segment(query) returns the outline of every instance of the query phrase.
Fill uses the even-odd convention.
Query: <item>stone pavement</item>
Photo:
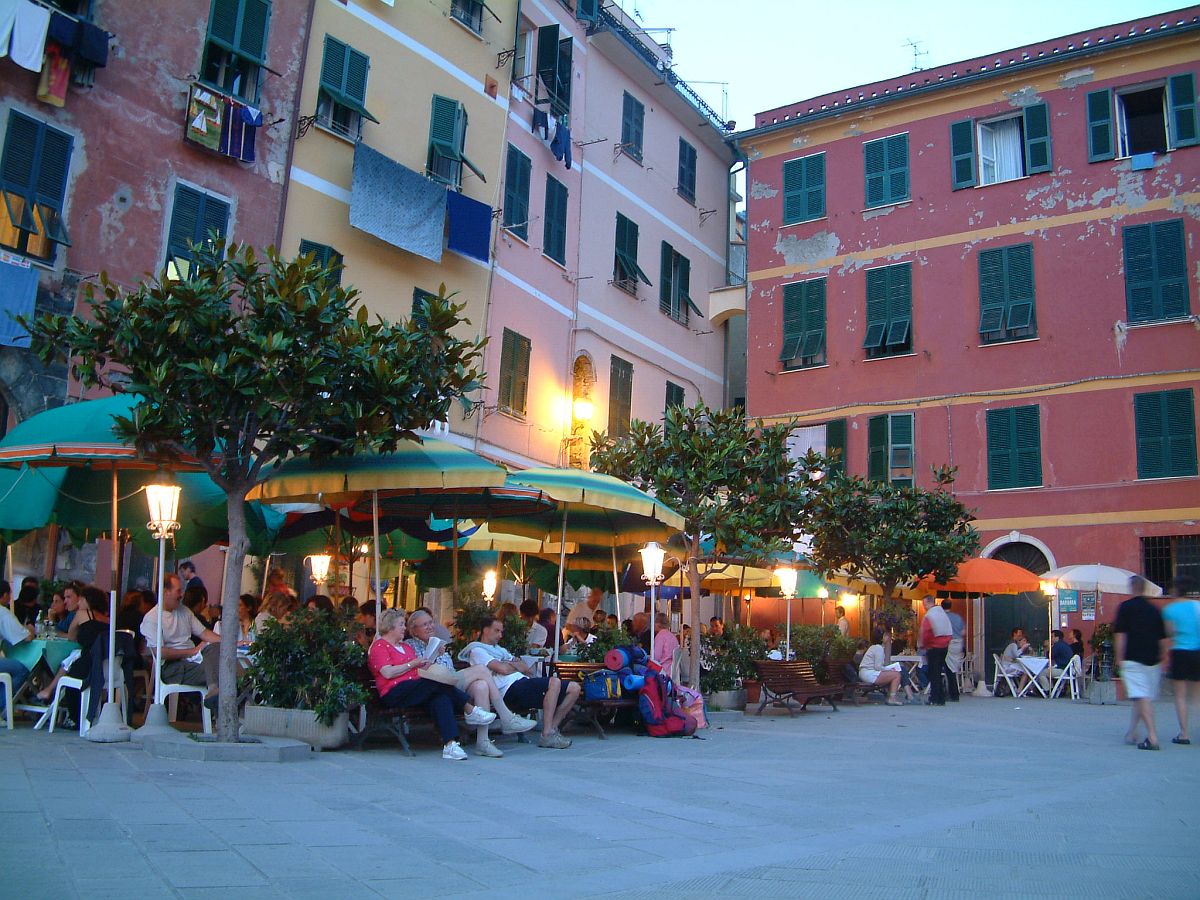
[[[654,740],[616,732],[608,742],[581,733],[567,752],[505,742],[506,758],[445,762],[427,740],[410,760],[389,744],[373,744],[364,752],[341,751],[290,764],[199,763],[154,759],[133,745],[96,746],[69,732],[0,731],[0,898],[163,897],[593,897],[729,896],[847,898],[974,897],[1200,898],[1200,744],[1146,753],[1121,744],[1129,707],[970,697],[945,709],[867,705],[815,710],[792,719],[717,713],[707,740]],[[1164,742],[1174,733],[1172,708],[1160,702],[1157,714]]]

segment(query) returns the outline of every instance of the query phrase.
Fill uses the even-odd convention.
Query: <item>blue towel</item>
[[[569,128],[560,120],[557,126],[550,149],[556,160],[563,160],[566,168],[570,169],[572,164],[571,145],[571,136]]]
[[[69,59],[74,57],[80,29],[80,23],[76,20],[57,12],[52,12],[48,28],[47,39],[51,40],[60,45]]]
[[[0,345],[19,347],[30,347],[30,334],[15,320],[15,316],[22,315],[28,317],[33,315],[37,293],[39,270],[32,266],[24,267],[0,260]]]
[[[454,191],[449,191],[448,196],[448,208],[449,230],[448,248],[454,252],[488,263],[492,220],[492,209],[488,205],[472,199]]]
[[[109,33],[89,22],[80,22],[77,42],[75,48],[80,59],[98,68],[106,66],[109,50]]]

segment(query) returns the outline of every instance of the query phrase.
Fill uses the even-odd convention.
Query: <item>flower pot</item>
[[[743,710],[747,701],[745,690],[738,689],[729,691],[714,691],[708,697],[711,708],[727,710]]]
[[[755,704],[760,701],[761,691],[761,682],[754,680],[743,680],[743,686],[746,696],[746,704]]]
[[[317,720],[314,711],[280,708],[248,704],[245,708],[243,731],[248,734],[290,738],[303,741],[320,750],[339,748],[348,740],[348,712],[341,713],[331,725],[325,726]]]

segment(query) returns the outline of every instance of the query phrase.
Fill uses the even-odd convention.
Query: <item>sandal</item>
[[[1182,736],[1177,736],[1172,739],[1172,743],[1182,745],[1190,745],[1191,743],[1190,739],[1181,737]]]
[[[905,704],[897,699],[893,698],[885,701],[886,705],[893,706],[902,706]]]
[[[1157,744],[1152,744],[1148,738],[1137,744],[1137,748],[1143,750],[1152,750],[1156,751],[1160,749]]]

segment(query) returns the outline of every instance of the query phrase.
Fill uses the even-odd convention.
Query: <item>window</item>
[[[868,270],[866,274],[866,305],[867,325],[864,343],[868,358],[877,358],[911,352],[912,346],[912,302],[911,263],[905,263]]]
[[[951,123],[952,186],[954,190],[980,185],[987,185],[1016,179],[1029,175],[1051,171],[1052,163],[1048,109],[1045,103],[1026,106],[1021,113],[982,121],[967,119]]]
[[[34,258],[53,261],[58,245],[70,246],[70,240],[63,217],[67,177],[72,153],[73,137],[15,110],[9,113],[0,165],[0,183],[4,204],[0,211],[0,246]]]
[[[681,386],[674,383],[668,380],[666,383],[665,406],[665,410],[669,411],[673,407],[679,407],[685,405],[685,389]]]
[[[660,291],[660,311],[680,324],[687,325],[689,320],[689,311],[693,310],[700,316],[699,310],[690,297],[690,261],[676,251],[666,242],[662,242],[661,249]]]
[[[914,415],[909,413],[872,416],[868,421],[868,478],[875,481],[889,483],[899,487],[912,487],[914,466]]]
[[[411,318],[414,323],[422,327],[426,326],[428,321],[427,312],[424,305],[426,301],[430,300],[437,299],[439,295],[435,293],[427,291],[419,287],[414,287],[412,305]]]
[[[1190,303],[1183,219],[1128,226],[1123,229],[1127,316],[1128,322],[1143,322],[1158,321],[1189,316]]]
[[[598,22],[601,0],[576,0],[575,9],[575,15],[578,20],[594,24]]]
[[[365,107],[368,74],[370,65],[369,57],[327,34],[325,39],[318,97],[317,120],[323,126],[355,142],[361,138],[362,119],[379,122]]]
[[[515,416],[524,417],[526,410],[531,344],[530,339],[505,327],[503,334],[498,393],[498,405],[501,410]]]
[[[169,227],[166,260],[166,277],[171,280],[186,280],[199,253],[211,252],[214,237],[221,238],[225,236],[228,224],[229,206],[227,202],[212,195],[186,185],[178,184],[175,189],[173,209]]]
[[[1035,405],[986,411],[987,438],[988,490],[994,490],[1040,486],[1042,481],[1040,439],[1039,407]]]
[[[793,224],[824,217],[826,213],[825,188],[825,153],[820,153],[783,162],[783,224]]]
[[[257,102],[260,91],[261,72],[265,68],[267,41],[271,8],[270,0],[213,0],[210,15],[207,38],[202,64],[202,80],[224,92],[251,102]]]
[[[528,240],[528,219],[531,170],[531,159],[511,144],[507,148],[506,170],[504,191],[503,226],[522,240]]]
[[[798,427],[793,429],[787,440],[789,456],[794,460],[800,460],[811,450],[832,459],[829,469],[829,474],[844,473],[846,469],[846,443],[847,419],[838,419],[819,425]]]
[[[1200,144],[1200,129],[1197,122],[1195,76],[1191,72],[1172,76],[1157,84],[1139,86],[1114,92],[1111,88],[1090,92],[1087,97],[1089,163],[1147,153],[1163,153],[1180,148]]]
[[[626,91],[623,95],[623,105],[620,148],[625,154],[638,161],[642,162],[643,150],[644,118],[644,105]]]
[[[1032,243],[985,250],[979,253],[979,271],[981,311],[979,329],[983,343],[997,343],[1036,336],[1035,294],[1032,261]]]
[[[615,356],[611,357],[609,399],[608,435],[612,437],[623,437],[628,434],[631,417],[631,410],[633,367],[632,363]]]
[[[1195,581],[1200,581],[1200,535],[1181,535],[1177,536],[1141,537],[1143,565],[1143,574],[1151,581],[1161,586],[1168,586],[1177,578],[1187,577]]]
[[[617,212],[616,219],[614,277],[614,284],[623,291],[636,295],[637,283],[639,279],[649,286],[651,284],[637,261],[639,230],[636,223]]]
[[[909,199],[908,134],[901,134],[867,142],[863,144],[865,177],[865,204],[867,208],[901,202]]]
[[[783,336],[780,357],[785,369],[809,367],[824,364],[826,358],[825,345],[826,311],[826,278],[820,278],[802,282],[783,285]]]
[[[452,0],[450,16],[477,34],[481,34],[482,30],[483,15],[485,11],[499,22],[503,20],[482,0]]]
[[[543,253],[561,265],[565,265],[566,255],[566,232],[568,197],[568,188],[552,176],[547,175],[544,218]]]
[[[314,255],[314,263],[329,270],[329,277],[333,285],[341,285],[344,266],[343,256],[330,246],[306,240],[301,240],[299,251],[301,256],[310,254]]]
[[[697,154],[695,147],[681,138],[679,142],[679,156],[677,193],[691,203],[695,203]]]
[[[559,25],[554,24],[538,28],[536,59],[537,82],[540,87],[535,86],[535,99],[547,98],[550,102],[550,112],[558,117],[570,113],[573,63],[573,44],[571,36],[561,37]]]
[[[432,179],[456,188],[461,187],[463,164],[486,183],[485,175],[465,156],[465,140],[467,128],[467,116],[462,104],[455,100],[434,94],[432,105],[427,172]]]
[[[534,86],[528,78],[533,74],[531,64],[535,58],[534,43],[537,28],[522,18],[519,28],[513,58],[512,79],[533,94]]]
[[[1134,400],[1138,479],[1196,476],[1197,472],[1196,434],[1193,393],[1191,388],[1167,391],[1136,394]]]

